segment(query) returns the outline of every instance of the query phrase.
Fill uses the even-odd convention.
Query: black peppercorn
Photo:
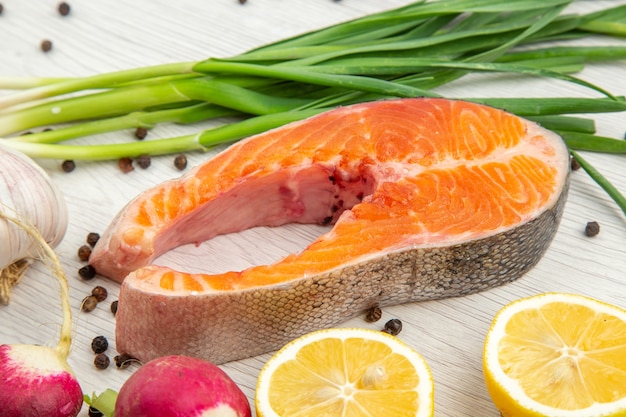
[[[120,369],[126,369],[135,359],[130,356],[131,355],[125,354],[115,355],[114,359],[116,366]]]
[[[60,4],[59,2],[57,9],[60,15],[65,16],[67,16],[70,12],[70,6],[69,4],[65,2],[61,2]]]
[[[107,289],[101,286],[97,286],[92,289],[92,295],[96,298],[98,302],[102,302],[103,301],[107,298],[108,294]]]
[[[81,310],[85,312],[89,312],[93,311],[96,307],[98,303],[98,302],[95,296],[90,295],[84,298],[81,305]]]
[[[147,136],[148,131],[146,128],[142,127],[138,127],[135,131],[135,136],[137,139],[142,140]]]
[[[570,160],[570,166],[572,171],[575,171],[580,169],[581,167],[580,163],[576,159],[572,157]]]
[[[75,168],[76,166],[74,161],[72,160],[66,160],[62,162],[62,170],[67,173],[72,172]]]
[[[86,280],[90,280],[94,278],[96,276],[96,272],[94,267],[90,265],[86,265],[78,270],[78,273],[80,277]]]
[[[104,414],[95,408],[91,406],[90,406],[88,410],[88,416],[91,417],[100,417],[104,416]]]
[[[147,169],[151,164],[151,159],[149,155],[141,155],[136,160],[138,165],[143,169]]]
[[[367,322],[375,322],[381,319],[382,315],[382,311],[380,307],[376,306],[374,306],[368,311],[366,316],[365,319]]]
[[[111,303],[111,307],[110,308],[113,315],[115,316],[117,312],[118,308],[118,300],[116,300]]]
[[[401,332],[402,328],[402,322],[398,319],[391,319],[385,323],[384,327],[382,331],[388,333],[392,335],[397,335]]]
[[[52,48],[52,42],[49,40],[43,40],[40,45],[42,51],[45,52],[49,52]]]
[[[103,336],[97,336],[92,340],[91,344],[91,348],[95,354],[97,354],[105,352],[108,348],[108,340]]]
[[[118,160],[118,165],[120,169],[123,173],[128,173],[134,170],[132,158],[124,157]]]
[[[177,169],[180,170],[184,170],[187,166],[187,160],[186,156],[181,154],[182,155],[177,155],[174,160],[174,164]]]
[[[587,223],[585,229],[585,234],[590,237],[592,237],[598,235],[600,230],[600,226],[598,222],[594,221]]]
[[[3,10],[3,6],[0,2],[0,14],[2,14]]]
[[[94,247],[100,238],[100,236],[99,234],[94,232],[90,232],[87,236],[86,241],[87,242],[89,246]]]
[[[108,368],[110,364],[110,360],[108,356],[104,353],[100,353],[95,356],[94,360],[94,364],[97,369],[104,369]]]
[[[92,251],[90,247],[87,245],[82,245],[78,250],[78,256],[80,260],[84,262],[88,261]]]

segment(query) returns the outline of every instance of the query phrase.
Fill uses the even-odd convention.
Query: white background
[[[71,16],[61,17],[56,10],[56,0],[3,0],[4,12],[0,17],[0,76],[81,76],[162,63],[200,60],[208,56],[226,57],[272,41],[376,11],[410,3],[405,0],[250,0],[243,6],[236,0],[193,1],[137,0],[71,0]],[[436,383],[436,416],[498,416],[484,386],[481,368],[482,343],[494,313],[506,303],[517,298],[545,291],[564,291],[589,295],[626,308],[626,221],[623,213],[582,170],[572,174],[571,190],[560,229],[547,254],[531,272],[512,284],[467,297],[404,305],[385,309],[382,322],[368,325],[360,316],[343,324],[377,328],[389,318],[399,317],[405,325],[400,337],[421,353],[430,364]],[[108,388],[118,389],[136,368],[95,370],[89,343],[94,336],[106,335],[113,346],[108,352],[114,356],[114,320],[108,306],[117,296],[120,286],[100,277],[86,283],[79,279],[76,272],[82,265],[75,253],[89,232],[102,232],[121,207],[137,194],[156,183],[180,174],[173,166],[173,156],[154,157],[150,169],[123,174],[114,162],[78,162],[74,173],[63,173],[58,160],[39,160],[63,191],[69,208],[70,223],[67,235],[57,250],[70,279],[75,338],[69,360],[86,394]],[[212,240],[196,248],[181,248],[163,257],[173,265],[195,262],[216,272],[270,262],[304,247],[324,230],[314,226],[291,226],[274,229],[261,228]],[[0,306],[0,343],[22,343],[55,344],[60,322],[56,284],[41,265],[36,265],[15,291],[10,306]],[[596,95],[592,92],[560,82],[508,76],[471,76],[440,91],[451,97]],[[580,76],[618,94],[626,93],[626,66],[622,63],[590,65]],[[260,369],[270,354],[222,365],[253,402],[255,382]],[[625,193],[626,156],[584,154],[598,169]],[[622,139],[626,127],[623,114],[597,116],[599,133]],[[92,313],[80,313],[80,302],[96,284],[108,288],[110,297]],[[172,136],[191,131],[189,127],[163,126],[150,132],[150,137]],[[573,9],[586,11],[625,2],[621,1],[593,1],[577,2]],[[599,221],[602,232],[592,239],[583,234],[586,221]],[[131,130],[100,138],[104,140],[133,140]],[[209,158],[212,153],[187,154],[191,166]],[[53,41],[53,51],[41,53],[39,45],[44,38]]]

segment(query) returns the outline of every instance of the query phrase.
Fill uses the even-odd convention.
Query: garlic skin
[[[68,211],[63,195],[44,170],[31,159],[19,152],[4,146],[0,142],[0,211],[18,218],[33,225],[41,234],[47,243],[53,248],[59,244],[65,235],[68,224]],[[0,219],[0,271],[22,259],[29,259],[37,257],[40,246],[22,230],[4,219]]]

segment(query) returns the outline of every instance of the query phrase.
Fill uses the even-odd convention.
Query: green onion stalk
[[[206,150],[344,105],[390,98],[419,97],[442,97],[439,88],[472,73],[520,75],[520,82],[529,77],[555,79],[582,86],[598,97],[510,98],[446,97],[488,104],[536,121],[563,136],[574,157],[626,214],[626,198],[575,151],[626,154],[626,141],[597,136],[594,120],[575,115],[626,111],[626,102],[624,98],[575,76],[589,63],[617,61],[626,58],[626,45],[580,46],[575,42],[588,38],[621,39],[626,36],[626,4],[586,14],[564,12],[574,0],[438,0],[415,2],[402,7],[373,14],[268,44],[235,56],[152,66],[76,78],[0,77],[0,88],[17,90],[0,98],[0,135],[5,143],[34,158],[98,160]],[[164,123],[192,125],[208,121],[213,123],[211,128],[198,128],[197,132],[180,136],[107,144],[71,141],[80,138],[94,138],[99,134],[141,127],[150,129]],[[42,127],[55,127],[27,135],[21,133]]]

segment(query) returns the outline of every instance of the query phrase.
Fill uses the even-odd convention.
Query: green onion
[[[595,180],[597,184],[601,186],[607,193],[617,204],[626,216],[626,198],[620,193],[618,189],[614,186],[598,171],[575,151],[571,151],[572,156],[576,159],[582,168]]]
[[[587,14],[563,13],[573,0],[437,0],[415,2],[406,6],[373,14],[261,46],[236,56],[152,66],[95,75],[82,78],[38,78],[0,77],[0,86],[20,90],[0,98],[0,133],[5,143],[35,158],[81,159],[108,159],[204,150],[320,113],[337,106],[396,97],[443,96],[437,89],[471,73],[504,73],[516,75],[522,83],[527,77],[541,77],[582,86],[599,97],[495,98],[447,97],[492,105],[533,120],[561,135],[578,160],[577,150],[626,155],[626,142],[597,135],[593,120],[575,115],[626,111],[625,99],[575,76],[590,62],[609,62],[626,59],[626,47],[614,44],[626,36],[626,6],[613,7]],[[109,144],[94,143],[98,134],[140,127],[152,128],[164,123],[193,124],[210,120],[217,126],[184,136]],[[584,161],[584,169],[620,205],[624,197],[594,168]],[[611,40],[612,44],[590,47],[573,43],[590,37]],[[20,132],[44,126],[55,126],[54,130],[19,136]],[[93,143],[72,144],[73,139],[90,137]]]

